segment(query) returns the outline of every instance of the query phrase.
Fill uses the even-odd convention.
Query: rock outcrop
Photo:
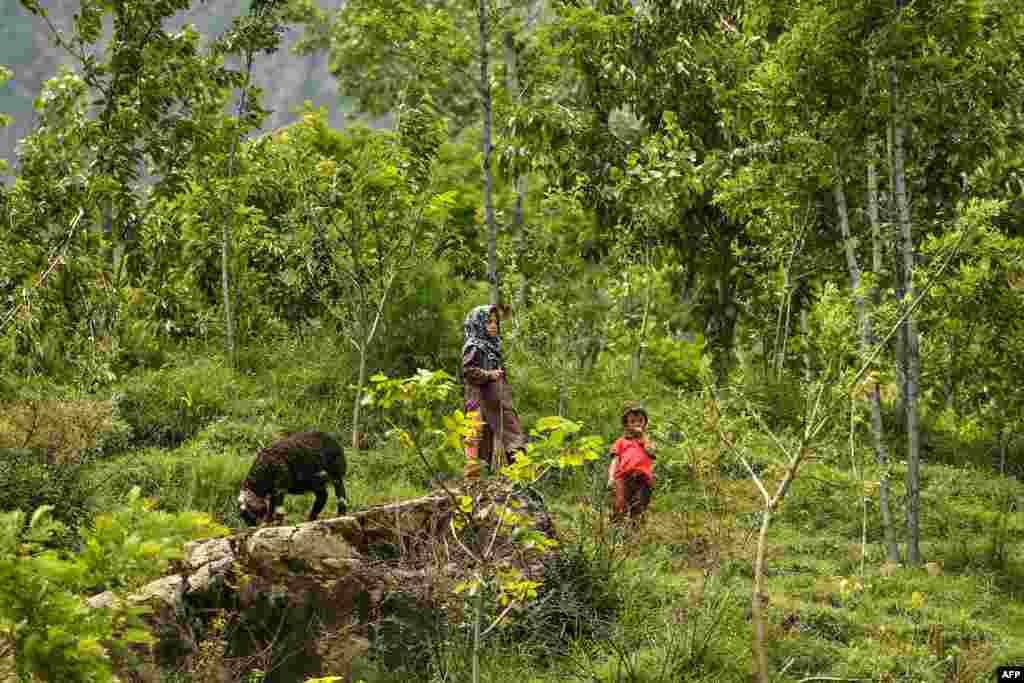
[[[119,665],[122,680],[158,681],[159,670],[187,667],[200,653],[214,615],[230,614],[231,627],[223,634],[226,642],[222,671],[213,677],[233,681],[241,670],[261,657],[263,670],[274,659],[274,682],[303,681],[303,677],[343,673],[355,657],[389,652],[397,658],[390,666],[413,666],[424,650],[378,643],[382,631],[374,625],[408,617],[421,622],[427,614],[439,613],[452,594],[451,588],[469,574],[473,566],[464,544],[453,536],[451,497],[442,493],[294,526],[265,527],[231,536],[188,544],[174,574],[156,580],[126,598],[128,604],[150,608],[146,622],[158,641],[138,654],[141,660]],[[513,553],[511,540],[499,533],[496,556],[500,563],[515,564],[529,576],[540,579],[543,556],[538,553]],[[549,516],[533,501],[524,508],[534,526],[549,535],[554,533]],[[91,597],[88,604],[97,608],[116,606],[121,600],[108,592]]]

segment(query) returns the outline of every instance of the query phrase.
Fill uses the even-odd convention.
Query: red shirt
[[[621,480],[628,472],[640,472],[645,475],[650,485],[654,485],[653,466],[653,461],[639,442],[635,440],[622,437],[615,442],[611,450],[617,457],[617,466],[614,473],[614,479]]]

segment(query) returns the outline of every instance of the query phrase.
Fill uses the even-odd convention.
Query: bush
[[[84,476],[90,462],[84,458],[58,463],[43,449],[0,449],[0,510],[6,511],[21,510],[34,510],[44,505],[53,506],[52,516],[66,526],[69,532],[74,532],[90,515],[90,491]]]
[[[38,508],[29,518],[22,510],[0,515],[0,644],[13,655],[18,680],[113,682],[110,654],[125,656],[128,644],[152,642],[152,636],[141,627],[138,608],[119,614],[107,609],[89,609],[80,595],[91,587],[107,585],[129,589],[164,572],[169,560],[180,557],[183,542],[226,533],[201,514],[172,515],[153,511],[150,504],[135,489],[115,512],[97,517],[93,528],[83,531],[83,552],[69,555],[44,548],[53,536],[63,534],[62,524],[53,520],[47,507]]]
[[[399,285],[391,304],[387,309],[375,344],[371,364],[391,376],[411,376],[420,368],[443,369],[454,376],[461,361],[461,350],[463,339],[462,322],[467,310],[463,310],[462,295],[450,274],[450,269],[444,262],[436,261],[412,272]]]
[[[436,654],[428,644],[438,647],[448,636],[448,625],[445,611],[422,603],[412,594],[400,591],[388,593],[381,605],[384,617],[370,625],[371,646],[370,657],[384,666],[388,672],[404,672],[411,678],[423,679],[431,669],[432,659]]]
[[[144,495],[154,499],[162,509],[173,512],[193,510],[203,512],[230,526],[238,526],[236,497],[240,483],[247,473],[251,460],[232,453],[200,453],[184,450],[172,453],[151,449],[99,464],[89,474],[90,486],[96,489],[96,508],[109,509],[116,500],[120,500],[134,487],[138,486]]]
[[[189,445],[192,449],[200,450],[206,453],[219,453],[227,451],[245,455],[252,455],[259,449],[267,446],[279,435],[286,431],[282,425],[273,422],[235,419],[224,417],[214,421],[196,435]]]
[[[672,385],[689,389],[699,389],[701,385],[700,379],[702,358],[705,352],[705,341],[703,335],[697,334],[693,342],[664,336],[652,338],[648,343],[648,362],[658,368],[663,378]]]
[[[37,448],[47,450],[56,461],[64,462],[80,458],[91,452],[111,452],[122,446],[130,428],[119,416],[112,401],[85,398],[72,394],[62,398],[51,398],[62,393],[58,387],[47,390],[47,398],[35,398],[0,402],[0,448]],[[37,397],[40,391],[32,391]]]
[[[131,444],[137,447],[156,446],[175,447],[194,435],[219,415],[224,414],[226,402],[225,390],[234,380],[231,370],[218,361],[208,359],[189,366],[147,372],[127,385],[117,401],[118,410],[131,429]]]

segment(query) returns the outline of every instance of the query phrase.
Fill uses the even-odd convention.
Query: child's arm
[[[647,455],[652,459],[656,459],[656,446],[645,433],[642,438],[640,442],[644,449]]]
[[[608,453],[611,459],[608,470],[608,485],[612,485],[614,482],[614,478],[616,467],[618,463],[618,453],[616,448],[616,444],[613,444]]]

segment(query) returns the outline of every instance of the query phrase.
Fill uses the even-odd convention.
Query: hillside
[[[31,131],[35,121],[32,101],[39,96],[44,81],[55,75],[58,67],[73,64],[65,53],[54,45],[45,23],[27,13],[16,0],[0,0],[0,63],[15,72],[13,80],[0,88],[0,111],[14,117],[14,122],[6,128],[0,128],[0,159],[7,159],[13,166],[17,141]],[[341,126],[345,104],[339,101],[335,80],[327,71],[325,55],[296,56],[289,51],[298,36],[299,30],[289,29],[283,36],[281,49],[271,55],[265,55],[256,63],[255,80],[264,90],[264,105],[271,113],[264,123],[263,130],[272,130],[295,120],[292,110],[308,100],[327,107],[332,125]],[[211,0],[199,3],[179,15],[168,27],[176,29],[190,22],[203,35],[214,36],[226,29],[231,18],[244,10],[247,3],[232,2],[228,0]],[[67,29],[79,4],[76,0],[56,0],[44,4],[57,27]],[[319,4],[326,8],[337,8],[342,0],[327,0]]]
[[[519,683],[812,683],[979,683],[1024,660],[1024,366],[1024,21],[1015,0],[838,3],[833,0],[526,1],[345,0],[345,13],[318,17],[311,0],[263,0],[220,48],[246,56],[273,47],[283,23],[302,9],[346,93],[365,111],[396,114],[391,127],[344,120],[322,63],[279,53],[254,65],[278,127],[302,98],[326,105],[271,133],[239,144],[240,122],[225,107],[235,75],[196,49],[195,33],[162,40],[153,22],[189,0],[92,0],[96,18],[112,10],[126,38],[109,68],[102,126],[89,125],[84,79],[58,81],[11,182],[0,183],[0,683],[341,683]],[[15,68],[14,111],[61,60],[42,30],[7,1],[0,50]],[[243,7],[216,2],[176,18],[215,34]],[[87,12],[75,29],[89,41],[102,32]],[[75,2],[51,6],[55,21],[67,27]],[[139,168],[160,174],[151,192],[140,186]]]
[[[433,546],[410,545],[427,517],[396,512],[428,504],[430,511],[447,500],[420,459],[397,438],[385,438],[376,414],[370,416],[377,443],[371,450],[349,451],[350,515],[320,524],[301,524],[311,496],[288,496],[286,527],[230,536],[231,547],[246,548],[241,566],[192,543],[182,571],[147,587],[137,600],[156,606],[157,633],[186,649],[162,656],[158,681],[200,680],[302,682],[296,671],[342,674],[350,663],[357,680],[380,683],[414,680],[468,680],[468,597],[454,593],[452,575],[473,568],[445,527]],[[706,398],[665,399],[665,387],[646,373],[640,384],[660,447],[657,490],[643,530],[630,533],[609,525],[604,462],[546,478],[536,489],[550,512],[561,544],[546,566],[538,599],[515,611],[486,641],[481,680],[495,683],[593,681],[745,683],[750,680],[751,572],[760,506],[755,486],[712,435],[701,432]],[[798,479],[768,538],[768,645],[771,665],[787,683],[818,677],[892,682],[988,682],[996,665],[1024,662],[1024,515],[1010,502],[1024,495],[1024,485],[981,468],[926,464],[922,532],[928,567],[905,567],[885,563],[875,497],[867,498],[866,518],[859,501],[863,485],[841,444],[823,449]],[[89,509],[116,511],[130,488],[137,485],[165,511],[202,511],[231,528],[240,529],[234,496],[258,446],[297,424],[342,430],[347,417],[334,414],[335,399],[320,395],[322,378],[345,376],[346,366],[326,343],[249,352],[256,370],[233,380],[216,358],[181,357],[161,370],[128,376],[118,392],[121,417],[106,427],[107,454],[60,484],[66,502],[77,487],[92,492]],[[615,436],[613,406],[622,375],[613,365],[603,365],[569,405],[570,415],[607,440]],[[540,369],[514,350],[524,423],[532,431],[557,400]],[[303,626],[327,600],[352,602],[367,589],[375,609],[353,618],[349,629]],[[356,553],[347,546],[379,518],[378,544],[397,531],[411,536],[379,554]],[[772,461],[770,439],[754,432],[740,435],[760,456],[753,462],[763,472]],[[461,469],[461,454],[443,446],[434,465],[441,479]],[[193,415],[178,411],[172,396],[193,396]],[[178,429],[179,445],[162,445],[161,426]],[[188,610],[176,606],[175,581],[187,592]],[[274,610],[293,604],[283,632]],[[190,614],[177,637],[165,625]],[[297,647],[310,653],[303,663],[289,659]],[[347,527],[345,543],[327,537]],[[139,576],[142,581],[159,578],[152,567]],[[902,496],[903,477],[896,477],[893,493]],[[90,601],[99,606],[115,599],[106,594]]]

